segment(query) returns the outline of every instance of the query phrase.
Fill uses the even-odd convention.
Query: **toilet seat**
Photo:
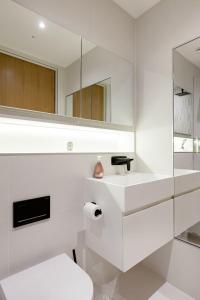
[[[92,300],[93,296],[93,285],[89,276],[65,254],[62,254],[58,256],[41,263],[33,267],[11,276],[5,279],[0,282],[1,287],[6,300]]]

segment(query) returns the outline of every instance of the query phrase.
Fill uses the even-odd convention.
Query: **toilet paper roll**
[[[89,218],[89,219],[96,220],[100,219],[102,216],[103,215],[100,206],[99,206],[95,203],[91,202],[87,202],[86,204],[85,202],[84,208],[84,212],[85,216]]]

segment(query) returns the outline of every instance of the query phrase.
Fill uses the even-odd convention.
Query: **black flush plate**
[[[13,204],[13,226],[14,228],[32,223],[46,219],[50,218],[50,196],[44,196],[46,197],[42,197],[26,200],[15,202]]]

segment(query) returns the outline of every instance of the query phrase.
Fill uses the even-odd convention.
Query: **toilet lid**
[[[0,283],[6,300],[81,300],[92,300],[93,294],[93,285],[89,276],[65,254],[62,254],[33,267],[4,279]]]

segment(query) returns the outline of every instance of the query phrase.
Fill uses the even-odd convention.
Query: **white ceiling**
[[[198,38],[184,45],[177,48],[177,51],[181,54],[188,60],[199,68],[200,68],[200,51],[195,51],[198,49],[200,49],[200,38]]]
[[[134,18],[137,18],[147,11],[159,2],[161,1],[159,0],[112,0],[117,4],[129,14]]]
[[[10,0],[0,0],[0,49],[8,49],[15,53],[19,54],[28,58],[34,58],[42,62],[57,66],[67,67],[75,61],[80,58],[81,52],[81,47],[80,36],[73,33],[58,25],[47,20],[35,13]],[[89,51],[96,46],[84,40],[84,53]],[[38,25],[40,21],[44,21],[46,25],[45,29],[41,30]]]

